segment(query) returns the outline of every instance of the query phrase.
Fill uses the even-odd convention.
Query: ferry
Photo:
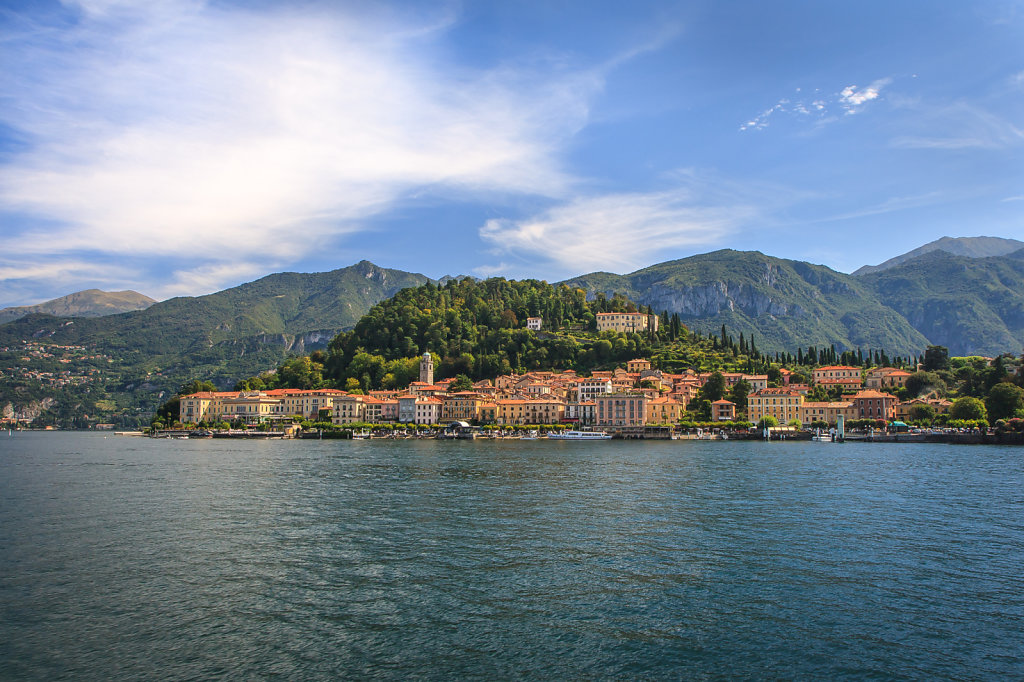
[[[552,433],[547,435],[547,439],[564,440],[607,440],[613,437],[609,434],[601,432],[567,431],[563,433]]]

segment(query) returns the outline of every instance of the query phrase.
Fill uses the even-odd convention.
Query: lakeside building
[[[895,420],[897,398],[891,394],[869,389],[860,391],[850,398],[857,418],[868,418],[883,419],[888,421]]]
[[[179,420],[184,424],[215,421],[242,419],[252,421],[275,417],[282,418],[294,415],[309,419],[318,419],[322,410],[333,410],[334,400],[347,394],[343,391],[332,389],[304,390],[298,389],[275,389],[262,391],[202,392],[184,396],[180,399]]]
[[[638,312],[630,313],[623,313],[599,313],[595,315],[598,332],[609,331],[627,333],[633,333],[651,331],[658,331],[659,319],[657,315],[650,315]]]
[[[895,410],[896,415],[896,419],[904,421],[911,419],[911,410],[917,406],[928,406],[932,408],[936,415],[941,415],[948,414],[952,405],[951,401],[945,399],[931,398],[916,398],[911,400],[897,403]]]
[[[757,422],[764,417],[769,416],[774,417],[781,424],[785,424],[794,419],[801,419],[800,409],[803,404],[803,395],[787,388],[767,388],[748,394],[748,421]]]
[[[731,401],[724,399],[711,402],[712,416],[712,421],[734,421],[736,417],[736,404]]]
[[[665,395],[648,400],[647,406],[647,424],[674,424],[680,420],[685,409],[685,404],[670,395]]]
[[[856,418],[852,401],[838,401],[836,402],[804,402],[800,409],[800,421],[805,427],[817,422],[825,422],[831,426],[835,426],[838,422],[838,417],[842,416],[846,420]]]
[[[619,427],[644,426],[647,421],[647,411],[648,399],[646,395],[634,393],[614,393],[596,396],[595,422],[596,426]]]

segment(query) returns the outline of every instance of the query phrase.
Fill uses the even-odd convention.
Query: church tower
[[[420,361],[419,378],[419,382],[433,385],[433,360],[429,351],[424,353]]]

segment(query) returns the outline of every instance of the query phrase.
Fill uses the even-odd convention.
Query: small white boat
[[[601,432],[567,431],[562,433],[556,433],[548,434],[547,439],[564,440],[607,440],[613,437],[609,434]]]

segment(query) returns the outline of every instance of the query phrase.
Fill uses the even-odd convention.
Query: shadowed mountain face
[[[874,266],[865,265],[857,270],[852,274],[859,276],[882,271],[904,263],[931,252],[940,251],[954,255],[972,258],[982,258],[1006,255],[1018,251],[1024,247],[1024,242],[1018,240],[993,237],[965,237],[959,238],[943,237],[918,248]]]
[[[891,268],[858,277],[884,303],[899,313],[934,344],[947,346],[952,355],[978,354],[992,356],[1005,352],[1018,353],[1024,346],[1024,248],[1009,255],[980,258],[957,256],[941,251],[934,251]]]
[[[61,317],[97,317],[138,310],[143,310],[156,303],[154,299],[134,291],[106,292],[96,289],[89,289],[35,305],[4,308],[0,310],[0,325],[31,314],[46,314]]]
[[[591,295],[599,291],[609,295],[617,292],[654,309],[678,313],[686,326],[705,332],[717,331],[723,323],[734,333],[753,334],[761,350],[790,350],[811,345],[835,344],[837,348],[883,348],[890,352],[906,354],[920,352],[929,341],[896,312],[879,301],[872,290],[854,277],[817,265],[771,257],[760,253],[723,250],[656,265],[622,276],[605,273],[595,273],[567,280],[567,284],[585,289]]]

